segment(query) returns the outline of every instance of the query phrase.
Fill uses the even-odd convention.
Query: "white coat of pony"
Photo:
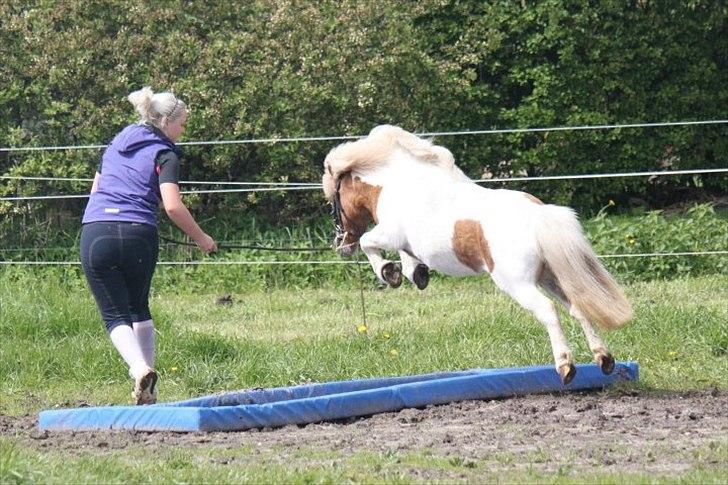
[[[402,273],[422,289],[427,285],[429,268],[450,276],[465,276],[488,273],[499,288],[532,313],[546,328],[550,339],[556,368],[565,384],[572,380],[576,371],[571,351],[564,336],[554,304],[542,290],[563,303],[571,315],[580,322],[595,360],[606,374],[613,371],[614,359],[594,329],[592,323],[604,329],[615,329],[632,318],[632,309],[622,292],[593,252],[572,209],[543,203],[531,195],[519,191],[486,189],[472,182],[455,164],[450,151],[393,126],[377,126],[365,139],[339,145],[328,154],[324,163],[323,189],[327,199],[340,201],[341,220],[345,231],[338,251],[343,254],[350,253],[357,242],[380,280],[395,287],[402,281],[399,267],[381,256],[382,250],[398,251],[402,261]],[[371,221],[377,224],[366,232],[366,227]]]

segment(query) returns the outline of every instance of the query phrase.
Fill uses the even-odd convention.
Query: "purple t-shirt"
[[[179,156],[179,151],[175,144],[163,135],[159,130],[147,125],[134,124],[128,126],[118,134],[103,153],[98,190],[90,196],[83,218],[82,223],[109,221],[136,222],[156,226],[159,203],[161,196],[159,189],[159,177],[156,161],[160,152],[171,151]]]

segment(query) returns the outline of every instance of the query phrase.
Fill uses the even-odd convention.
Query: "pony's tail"
[[[588,320],[604,329],[615,329],[630,320],[633,315],[632,307],[617,284],[596,256],[584,234],[573,210],[565,207],[550,205],[540,206],[542,219],[537,230],[537,239],[543,261],[553,273],[559,286],[567,300]]]

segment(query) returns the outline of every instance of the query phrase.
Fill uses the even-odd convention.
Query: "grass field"
[[[232,295],[233,304],[220,305],[215,290],[202,293],[155,294],[152,304],[158,331],[161,400],[176,400],[222,391],[364,377],[412,374],[433,371],[551,363],[551,353],[544,328],[495,288],[487,278],[437,279],[422,293],[409,287],[381,290],[368,286],[365,292],[367,328],[363,331],[359,290],[314,289],[255,291]],[[0,415],[17,416],[57,406],[119,404],[129,403],[130,384],[123,366],[104,333],[88,290],[80,282],[25,278],[4,278],[0,284],[0,388]],[[728,275],[716,275],[670,281],[636,282],[625,288],[635,307],[636,319],[623,329],[603,335],[618,360],[637,360],[641,367],[641,389],[654,390],[728,389]],[[453,466],[444,458],[415,452],[396,464],[366,450],[338,459],[334,468],[319,465],[289,467],[270,456],[246,463],[242,468],[218,467],[200,458],[195,450],[167,450],[161,459],[137,454],[132,460],[129,450],[111,452],[103,459],[35,449],[5,436],[0,439],[0,482],[126,482],[130,481],[201,482],[264,482],[420,481],[402,470],[413,468],[439,469]],[[578,362],[588,362],[591,356],[579,326],[568,320],[564,328]],[[726,471],[725,467],[697,469],[664,480],[715,481]],[[521,472],[489,477],[502,481],[574,481],[568,474],[546,476]],[[623,481],[624,477],[596,473],[589,481]],[[231,450],[214,448],[198,451],[203,455],[223,456]],[[723,462],[728,450],[720,446],[712,452]],[[630,480],[651,482],[656,477],[629,475]]]

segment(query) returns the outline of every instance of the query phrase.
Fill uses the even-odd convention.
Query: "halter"
[[[342,244],[349,232],[344,229],[342,220],[342,216],[346,217],[340,198],[341,177],[338,177],[336,184],[336,190],[332,202],[332,207],[331,212],[333,219],[335,232],[335,236],[333,246],[336,251],[355,245],[356,242],[345,244]]]

